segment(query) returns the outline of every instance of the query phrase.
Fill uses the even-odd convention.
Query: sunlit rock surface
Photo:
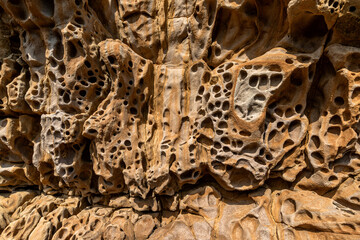
[[[355,0],[71,0],[0,0],[0,239],[154,239],[360,239],[360,2]]]

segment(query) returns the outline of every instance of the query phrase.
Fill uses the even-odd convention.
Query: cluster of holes
[[[325,141],[332,142],[336,141],[340,136],[342,132],[342,127],[345,123],[351,119],[351,115],[349,111],[345,111],[341,114],[337,114],[331,115],[326,110],[323,114],[328,120],[328,126],[325,132]],[[308,147],[310,156],[312,157],[312,163],[318,167],[324,164],[325,158],[322,145],[320,139],[320,137],[316,135],[311,135]],[[357,140],[353,139],[347,144],[350,145]]]
[[[245,165],[248,165],[255,161],[258,165],[257,170],[261,173],[265,173],[264,165],[267,165],[267,161],[271,161],[274,157],[266,149],[260,146],[255,142],[246,143],[242,140],[251,136],[251,133],[245,129],[239,130],[235,127],[231,129],[228,127],[230,108],[230,95],[233,90],[235,81],[232,72],[228,70],[236,64],[230,62],[220,66],[217,71],[219,77],[214,77],[210,79],[206,79],[205,83],[199,87],[197,100],[205,104],[205,110],[200,110],[198,114],[202,117],[197,126],[205,133],[214,132],[213,138],[205,134],[198,134],[196,141],[203,146],[207,146],[213,159],[211,164],[215,171],[224,171],[231,166],[226,166],[225,161],[230,158],[236,156],[244,156],[238,160],[235,167],[241,168]],[[272,65],[268,68],[277,73],[281,71],[280,66]],[[239,72],[245,79],[247,76],[247,72]],[[190,151],[194,151],[196,145],[190,145]]]
[[[23,85],[25,84],[19,81],[13,81],[10,85],[6,86],[8,87],[9,99],[9,104],[12,105],[16,105],[18,101],[17,100],[19,96],[19,91]]]
[[[273,65],[268,66],[254,65],[255,66],[250,65],[246,65],[240,72],[240,78],[246,80],[244,79],[248,79],[248,83],[250,87],[256,88],[261,91],[264,91],[273,88],[278,87],[279,85],[283,80],[283,75],[279,66],[275,64]],[[260,73],[258,74],[251,74],[251,76],[248,76],[248,71],[252,68],[258,72]]]
[[[177,149],[174,147],[175,143],[170,139],[166,137],[161,141],[160,146],[160,158],[161,162],[167,162],[171,165],[175,166],[176,171],[179,178],[182,184],[196,181],[196,179],[200,177],[200,172],[195,165],[196,164],[195,160],[196,158],[195,154],[196,144],[193,143],[195,139],[191,138],[188,142],[189,142],[189,161],[191,165],[191,169],[183,169],[183,167],[177,159]],[[171,122],[171,114],[174,114],[174,110],[167,107],[172,104],[167,104],[164,106],[162,118],[163,124],[162,128],[164,132],[168,132],[172,135],[172,129],[170,128]],[[191,73],[197,73],[199,69],[203,69],[205,65],[201,62],[194,64],[191,68]],[[201,97],[204,93],[205,89],[203,86],[198,89],[198,93],[195,99],[197,103],[201,102]],[[192,134],[189,136],[195,136],[198,130],[193,126],[189,126],[192,130]],[[183,124],[190,121],[188,116],[184,116],[181,120]],[[172,91],[172,85],[166,85],[165,87],[167,91]],[[205,74],[208,76],[205,82],[208,82],[210,78],[210,73]],[[176,114],[181,115],[181,111],[179,108]],[[155,124],[151,121],[149,121],[150,126],[151,125]],[[160,77],[165,76],[161,72]],[[202,112],[203,116],[205,114],[203,110]],[[199,106],[199,104],[196,105]]]
[[[7,125],[10,123],[9,119],[6,118],[6,119],[1,120],[0,122],[0,126],[3,130],[4,129],[9,126]],[[4,135],[0,137],[1,141],[7,145],[8,144],[8,140],[6,136]]]
[[[97,156],[98,160],[106,165],[105,168],[114,169],[114,168],[129,169],[133,167],[137,168],[141,167],[146,170],[146,163],[141,153],[144,145],[144,143],[132,136],[135,134],[124,129],[130,129],[125,125],[136,124],[136,120],[140,114],[144,114],[148,111],[147,106],[147,100],[144,91],[146,87],[145,79],[141,77],[144,68],[146,70],[146,62],[143,58],[138,60],[130,59],[126,61],[119,61],[116,55],[111,54],[107,56],[106,63],[113,79],[114,79],[111,91],[116,92],[117,99],[113,100],[107,99],[100,105],[100,109],[85,123],[86,133],[90,135],[96,136],[100,131],[105,133],[102,143],[97,144]],[[121,189],[123,186],[120,180],[115,183],[102,179],[103,184],[102,187],[108,189]],[[124,152],[130,151],[133,155],[132,164],[125,160]],[[107,122],[111,125],[103,129],[98,129],[102,124]]]
[[[208,13],[207,16],[207,25],[210,26],[214,24],[216,12],[216,1],[212,0],[208,2],[207,3],[205,6],[206,10],[204,10]],[[203,15],[201,9],[205,8],[199,4],[198,4],[195,6],[195,10],[193,14],[193,15],[196,20],[198,24],[199,29],[201,29],[203,28],[202,24],[204,23],[203,19],[205,15]]]
[[[201,172],[196,166],[196,146],[200,144],[210,150],[212,155],[216,155],[221,150],[214,150],[219,148],[218,147],[207,133],[215,131],[215,139],[219,139],[219,141],[223,141],[226,145],[230,144],[229,140],[226,136],[228,127],[227,120],[229,119],[230,103],[229,99],[233,86],[232,74],[228,70],[239,63],[228,63],[218,67],[218,76],[222,79],[212,78],[209,72],[205,71],[202,76],[202,82],[197,91],[197,95],[195,98],[196,104],[200,118],[195,121],[194,125],[190,127],[192,131],[191,136],[195,137],[189,142],[193,142],[189,146],[189,161],[193,168],[184,171],[177,161],[175,164],[179,177],[183,181],[193,181],[201,176]],[[161,157],[165,157],[169,155],[171,163],[176,159],[175,148],[170,148],[168,141],[163,141],[161,147],[162,148]],[[200,62],[192,66],[191,71],[195,73],[200,69],[204,68],[204,64]],[[168,109],[164,109],[164,119],[168,118],[170,110]],[[228,152],[229,147],[224,145],[223,152]],[[169,124],[165,119],[164,124],[165,126]],[[184,121],[189,121],[188,117],[185,117]],[[197,131],[201,128],[201,133]]]
[[[204,132],[210,131],[215,133],[214,139],[210,139],[209,137],[202,134],[198,136],[197,140],[200,144],[205,145],[210,147],[210,153],[214,158],[227,159],[231,153],[232,145],[237,147],[243,143],[240,141],[231,142],[228,136],[228,124],[230,109],[230,97],[234,84],[233,74],[228,70],[238,64],[230,62],[217,67],[217,72],[220,79],[217,77],[207,79],[211,85],[205,90],[204,85],[200,86],[197,96],[201,97],[201,101],[206,104],[205,111],[200,113],[203,117],[198,126],[202,129],[209,129]]]
[[[293,139],[297,139],[299,134],[300,134],[301,128],[301,124],[300,120],[295,120],[291,121],[288,125],[285,125],[283,121],[279,120],[273,125],[275,126],[273,130],[271,130],[268,136],[268,142],[273,142],[277,144],[283,142],[283,149],[288,148],[286,147],[291,147],[295,144],[294,143]],[[286,132],[287,131],[289,135],[289,139],[282,139],[282,134]]]
[[[143,77],[141,77],[143,70],[146,66],[146,62],[143,58],[134,63],[132,59],[129,60],[122,64],[118,64],[119,62],[115,55],[109,55],[107,58],[112,73],[118,80],[113,87],[119,97],[120,95],[123,100],[123,104],[127,109],[129,115],[136,116],[142,114],[142,111],[147,111],[147,99],[144,93],[145,85],[145,81]],[[133,73],[136,68],[137,74]]]
[[[286,118],[292,118],[293,116],[301,114],[303,112],[303,108],[302,104],[297,104],[294,108],[292,107],[287,106],[285,102],[285,105],[277,101],[275,101],[270,104],[269,105],[267,111],[267,117],[269,121],[269,122],[273,122],[276,120],[275,117],[281,118],[285,117]]]
[[[69,60],[80,56],[85,56],[84,47],[80,36],[76,36],[80,26],[71,23],[67,26],[68,30],[64,35],[66,40],[65,49],[62,43],[63,42],[61,32],[55,31],[51,37],[54,42],[52,54],[49,58],[49,62],[52,70],[47,73],[50,80],[57,83],[58,89],[59,103],[61,107],[71,111],[79,109],[87,111],[89,111],[91,106],[95,99],[102,98],[104,90],[107,86],[107,81],[102,72],[95,61],[90,61],[90,59],[85,59],[84,64],[77,70],[75,75],[66,75],[66,69],[63,61],[64,59],[64,54]],[[77,15],[81,14],[80,10],[75,12]],[[87,101],[88,98],[92,98],[92,101]],[[78,37],[74,39],[68,40],[73,37]]]
[[[269,131],[267,142],[277,144],[282,144],[283,149],[290,147],[289,149],[295,145],[294,141],[299,138],[302,128],[301,122],[298,118],[303,110],[303,106],[300,104],[296,104],[295,108],[289,107],[287,103],[287,98],[282,100],[286,102],[280,102],[276,101],[272,103],[268,106],[266,117],[267,122],[266,123],[266,128],[269,123],[271,123],[272,129],[266,130]],[[283,139],[284,134],[289,134],[289,139]],[[282,109],[286,107],[285,111]]]
[[[107,84],[106,79],[102,73],[97,67],[93,67],[89,61],[85,59],[84,66],[78,70],[74,81],[68,82],[64,80],[64,77],[55,78],[54,73],[50,72],[48,73],[50,79],[58,83],[58,90],[59,102],[62,107],[71,105],[81,109],[83,108],[87,111],[90,109],[89,104],[90,106],[95,99],[103,97],[104,87],[106,90]],[[92,101],[88,101],[89,98],[92,98]]]
[[[161,156],[162,158],[166,157],[166,152],[168,152],[169,156],[170,166],[172,163],[176,163],[174,165],[176,168],[177,173],[179,174],[178,176],[181,180],[181,184],[192,182],[193,184],[198,179],[201,177],[201,171],[195,164],[194,151],[197,145],[193,144],[192,143],[189,147],[190,157],[190,164],[192,165],[190,169],[184,170],[178,161],[175,162],[176,158],[176,150],[174,147],[166,149],[165,151],[164,148],[161,152]],[[165,145],[162,145],[163,149]]]
[[[37,110],[40,109],[41,106],[44,101],[44,96],[42,91],[38,91],[41,85],[40,76],[41,78],[42,74],[35,71],[31,71],[30,76],[31,74],[31,81],[36,84],[31,84],[28,92],[27,93],[27,94],[32,96],[26,99],[26,100],[29,105],[33,108]],[[27,32],[25,31],[22,32],[21,37],[23,41],[23,45],[28,45],[33,44],[30,42],[26,42],[30,39],[26,36]],[[45,49],[40,49],[35,55],[39,54],[44,55],[41,57],[45,57]],[[21,66],[16,64],[15,67],[16,69]],[[27,74],[26,79],[28,80],[29,76]],[[28,54],[26,57],[28,58]]]
[[[266,66],[260,65],[246,65],[240,70],[237,84],[242,85],[238,88],[246,90],[246,94],[240,90],[234,93],[236,94],[234,101],[235,103],[235,110],[238,115],[245,120],[250,121],[261,114],[262,111],[270,94],[272,94],[274,90],[278,88],[283,81],[283,74],[280,66],[276,64]]]
[[[75,13],[73,24],[79,27],[82,27],[85,23],[85,22],[84,18],[87,18],[87,23],[92,18],[92,14],[88,9],[86,5],[84,7],[84,4],[82,0],[75,0],[75,4],[76,4],[78,10]],[[98,32],[94,32],[97,34],[98,34]],[[93,36],[93,34],[90,35]]]
[[[54,160],[57,166],[57,170],[59,175],[65,182],[69,183],[73,182],[76,183],[79,181],[78,177],[80,176],[81,181],[89,180],[87,178],[88,173],[84,172],[80,169],[80,174],[78,175],[78,171],[75,171],[76,160],[76,156],[78,152],[83,150],[86,143],[73,143],[78,137],[80,133],[78,129],[76,128],[77,124],[75,123],[77,119],[70,120],[56,115],[54,116],[42,116],[42,126],[51,126],[44,130],[45,136],[45,143],[50,154]],[[83,159],[79,157],[78,161],[82,161]]]
[[[32,73],[32,80],[36,79],[35,80],[34,82],[37,84],[32,84],[29,89],[27,93],[31,95],[31,98],[27,98],[26,100],[29,105],[33,108],[38,110],[41,106],[44,101],[44,96],[42,91],[39,91],[39,85],[42,84],[38,81],[39,79],[37,73]]]
[[[327,4],[329,8],[331,13],[334,13],[336,10],[336,12],[340,11],[343,7],[344,6],[344,2],[341,1],[339,4],[339,1],[335,0],[325,0],[325,4]]]
[[[120,171],[127,169],[131,169],[134,165],[137,170],[142,166],[146,170],[145,162],[144,161],[144,156],[140,153],[142,152],[143,142],[139,141],[135,141],[132,138],[133,133],[129,132],[124,132],[121,119],[115,123],[115,125],[110,128],[106,128],[107,131],[111,131],[111,134],[106,134],[109,136],[104,138],[103,142],[97,144],[96,158],[98,159],[99,164],[98,168],[103,169],[103,171],[109,172],[110,175],[103,176],[101,180],[102,184],[101,186],[104,191],[118,192],[122,190],[124,186],[123,183],[123,177],[118,177],[122,175]],[[124,152],[128,152],[127,151],[132,153],[132,158],[130,163],[128,158],[126,161],[125,157]],[[107,180],[104,178],[111,179],[112,180]]]
[[[9,100],[8,104],[14,106],[14,107],[18,107],[21,103],[20,104],[21,99],[25,93],[24,90],[25,88],[26,90],[26,83],[24,82],[28,82],[30,79],[30,73],[27,71],[23,77],[25,81],[19,79],[17,80],[13,80],[8,86],[7,84]],[[14,110],[16,111],[17,110],[13,109]]]
[[[8,89],[10,87],[10,92],[9,96],[11,93],[15,93],[15,95],[8,97],[12,97],[16,99],[18,98],[19,88],[17,85],[18,83],[17,81],[13,81],[10,86],[8,85]],[[6,99],[0,99],[0,110],[3,109],[5,109],[7,107],[7,103]],[[18,71],[17,72],[18,75],[21,69],[21,66],[16,62],[14,62],[14,70]],[[25,80],[28,81],[29,81],[30,75],[29,77],[29,72],[27,71],[25,76]],[[13,101],[13,105],[15,105],[18,103],[14,102]],[[0,79],[2,79],[2,75],[0,73]],[[0,63],[0,70],[1,68],[1,61]],[[21,85],[20,89],[22,87]],[[3,101],[4,100],[6,101]]]
[[[301,92],[301,88],[303,85],[303,76],[301,71],[294,70],[290,77],[290,86],[283,92],[278,95],[283,96],[279,100],[271,102],[268,106],[266,116],[267,124],[270,122],[278,126],[283,124],[279,123],[280,122],[274,123],[279,119],[283,118],[290,119],[300,116],[304,112],[305,108],[301,103],[297,104],[293,107],[294,106],[289,106],[289,102],[291,102],[297,92]],[[283,132],[286,130],[282,129],[281,131]]]

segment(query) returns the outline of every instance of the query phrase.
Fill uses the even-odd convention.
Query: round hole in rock
[[[255,65],[253,66],[255,70],[261,69],[262,67],[262,65]]]
[[[231,68],[234,64],[230,62],[230,63],[227,64],[225,68],[225,70],[227,70]]]
[[[136,115],[137,113],[138,112],[136,108],[132,107],[130,109],[130,113]]]
[[[69,103],[70,101],[70,97],[68,93],[65,93],[63,97],[63,102],[65,103]]]
[[[108,56],[108,59],[111,64],[114,64],[115,60],[114,56]]]
[[[278,122],[277,124],[277,128],[281,128],[284,124],[283,122]]]
[[[225,144],[230,144],[230,142],[229,138],[225,137],[223,137],[221,138],[221,142],[223,142]]]
[[[191,71],[193,72],[197,72],[198,66],[198,64],[196,64],[192,66]]]
[[[294,114],[294,113],[293,109],[289,108],[288,108],[285,113],[285,116],[288,118],[292,117]]]
[[[75,22],[81,25],[84,25],[84,21],[81,17],[77,17],[73,20],[75,20]]]
[[[281,82],[283,78],[282,74],[273,74],[272,76],[271,74],[270,81],[270,85],[271,87],[275,87],[279,85]]]
[[[229,147],[223,147],[223,151],[226,152],[230,152],[231,151]]]
[[[258,76],[251,76],[249,80],[249,85],[252,87],[256,87],[258,82]]]
[[[260,76],[260,81],[259,86],[261,87],[262,86],[266,86],[268,81],[268,76],[265,74],[264,74]]]
[[[339,96],[335,98],[334,101],[336,105],[340,106],[344,104],[345,103],[343,98]]]
[[[223,74],[223,76],[224,82],[228,82],[231,81],[232,75],[229,73],[227,72]]]
[[[285,148],[289,146],[291,146],[295,143],[290,139],[288,139],[284,142],[283,147],[284,148]]]
[[[331,116],[330,123],[333,124],[341,124],[342,122],[340,116],[336,115],[335,114],[332,118]]]
[[[215,110],[214,109],[214,104],[210,103],[208,105],[208,109],[211,111]]]
[[[258,94],[254,96],[254,100],[263,101],[265,101],[266,98],[265,97],[263,94]]]
[[[224,111],[225,111],[229,109],[230,108],[230,104],[229,101],[225,101],[224,103],[223,101],[222,108]]]
[[[221,130],[216,130],[216,134],[218,135],[222,135],[224,132]]]
[[[221,89],[219,85],[215,85],[213,88],[213,92],[218,93]]]
[[[233,86],[233,84],[231,82],[226,84],[226,89],[231,90]]]
[[[251,133],[249,131],[243,130],[242,131],[241,130],[239,134],[243,136],[251,136]]]
[[[215,47],[215,56],[220,56],[221,54],[221,49],[219,47]]]
[[[248,75],[246,71],[245,70],[241,70],[240,73],[240,75],[241,79],[245,79],[247,76]]]
[[[90,83],[95,83],[97,80],[97,78],[95,77],[91,77],[88,79]]]
[[[223,129],[228,127],[228,124],[226,122],[222,121],[221,121],[218,126],[218,127]]]
[[[212,156],[213,155],[217,155],[217,152],[213,147],[210,152]]]
[[[205,89],[204,86],[201,86],[198,91],[198,94],[202,95],[203,94]]]
[[[339,179],[335,176],[330,176],[328,180],[331,181],[335,181]]]
[[[296,105],[295,110],[297,113],[300,113],[302,109],[302,105],[301,104],[297,104],[299,105]]]
[[[87,93],[86,92],[85,90],[82,90],[79,92],[80,96],[85,97]]]
[[[289,58],[288,58],[284,61],[289,64],[293,64],[293,60]]]

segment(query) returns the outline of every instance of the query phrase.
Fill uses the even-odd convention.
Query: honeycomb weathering
[[[360,234],[360,58],[360,1],[354,0],[79,0],[0,0],[0,239],[287,239],[360,239]]]

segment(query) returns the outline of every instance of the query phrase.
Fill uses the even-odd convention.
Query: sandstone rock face
[[[44,0],[0,0],[0,239],[283,239],[360,239],[360,2],[355,0]]]

